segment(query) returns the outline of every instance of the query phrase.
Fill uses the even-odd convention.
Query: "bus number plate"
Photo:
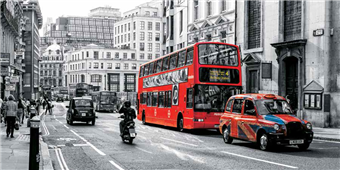
[[[82,113],[82,116],[86,116],[86,113]]]

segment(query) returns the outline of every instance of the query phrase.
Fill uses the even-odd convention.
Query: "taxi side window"
[[[242,106],[244,99],[235,99],[234,101],[232,113],[241,114]]]
[[[253,101],[249,100],[246,100],[245,102],[244,115],[254,115],[254,116],[256,115],[255,111],[255,107]]]
[[[226,111],[229,111],[230,113],[232,105],[232,104],[234,100],[232,99],[228,101],[230,102],[227,103]]]

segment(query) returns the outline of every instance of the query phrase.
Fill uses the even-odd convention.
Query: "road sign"
[[[1,70],[0,75],[3,76],[8,76],[9,74],[9,67],[5,66],[1,66]]]
[[[15,83],[19,82],[19,76],[12,76],[11,78],[10,76],[10,81],[11,83]]]
[[[9,66],[10,64],[10,53],[1,53],[0,60],[1,66]]]

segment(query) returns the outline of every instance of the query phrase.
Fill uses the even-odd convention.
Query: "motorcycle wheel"
[[[131,144],[133,143],[133,138],[130,138],[128,143]]]

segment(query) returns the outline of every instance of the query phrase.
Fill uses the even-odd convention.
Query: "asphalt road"
[[[206,130],[183,132],[179,132],[175,129],[161,126],[151,125],[142,125],[140,121],[136,119],[136,130],[138,134],[132,145],[123,143],[119,135],[119,123],[118,114],[108,113],[97,113],[98,117],[95,126],[77,121],[73,126],[67,124],[65,118],[66,108],[67,102],[62,103],[54,103],[53,115],[46,116],[43,126],[43,139],[49,145],[52,162],[55,169],[75,170],[96,169],[193,169],[308,169],[339,169],[340,165],[340,142],[332,142],[328,141],[314,140],[310,147],[307,151],[300,151],[296,146],[280,147],[268,152],[259,150],[255,144],[238,140],[234,140],[232,144],[225,144],[222,140],[221,135],[215,131]]]

